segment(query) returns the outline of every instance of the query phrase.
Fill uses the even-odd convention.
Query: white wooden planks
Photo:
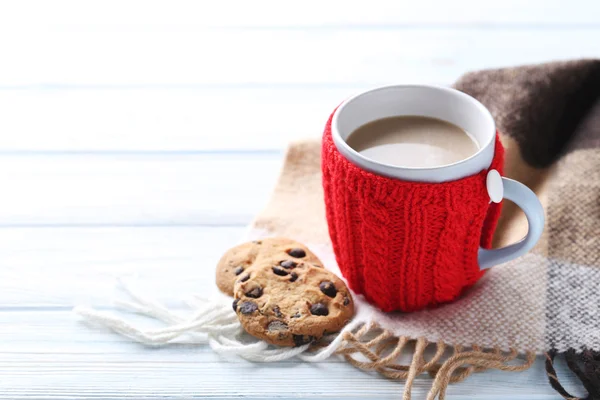
[[[98,398],[116,399],[129,398],[234,398],[243,395],[248,398],[309,398],[354,399],[369,398],[396,399],[401,394],[402,384],[360,371],[337,359],[314,365],[289,361],[272,364],[252,364],[236,358],[224,359],[205,347],[178,345],[157,349],[141,346],[103,329],[82,323],[69,309],[76,304],[90,304],[110,310],[110,297],[123,295],[113,287],[117,277],[137,275],[136,285],[141,292],[159,299],[172,306],[180,305],[177,299],[193,293],[214,295],[214,264],[223,250],[237,241],[243,230],[239,228],[157,227],[120,228],[20,228],[0,229],[0,346],[0,399],[67,398],[87,399]],[[555,399],[556,395],[547,384],[541,358],[532,369],[522,373],[491,372],[475,375],[465,382],[451,387],[448,393],[451,399],[479,398],[502,399],[521,396],[525,399]],[[424,399],[432,381],[424,376],[415,382],[414,399]],[[130,315],[136,325],[158,326],[151,321]],[[576,387],[574,379],[568,374],[563,380],[569,388]],[[559,375],[565,375],[565,365],[558,364]]]
[[[0,139],[0,152],[21,151],[185,151],[220,149],[242,149],[246,150],[283,149],[292,138],[319,137],[330,112],[345,98],[368,87],[304,87],[300,86],[266,87],[178,88],[116,89],[90,88],[13,90],[0,90],[0,110],[4,110],[0,118]]]
[[[319,135],[329,112],[347,96],[373,86],[397,83],[451,83],[468,70],[600,55],[600,28],[584,26],[552,29],[510,28],[486,29],[482,28],[332,29],[227,29],[148,27],[133,29],[110,26],[99,27],[69,26],[56,31],[23,33],[17,43],[11,35],[0,35],[0,52],[4,55],[0,67],[0,133],[0,151],[167,151],[221,149],[280,149],[292,138]]]
[[[332,359],[320,364],[297,363],[290,361],[271,364],[254,364],[237,359],[224,359],[205,347],[185,346],[178,345],[167,348],[153,349],[128,342],[111,333],[85,325],[67,312],[49,312],[41,314],[30,312],[15,312],[7,318],[7,312],[0,312],[0,338],[7,329],[18,328],[21,333],[19,341],[12,339],[10,345],[0,342],[0,399],[64,398],[90,399],[94,398],[113,399],[133,398],[140,399],[175,398],[235,398],[242,396],[253,399],[275,398],[354,399],[400,399],[403,385],[356,369],[343,361]],[[467,381],[451,386],[447,392],[450,399],[471,399],[475,398],[501,400],[512,398],[555,400],[556,394],[545,381],[541,358],[532,369],[521,373],[489,372],[472,376]],[[424,398],[432,383],[425,375],[416,380],[413,390],[413,399],[420,400]],[[563,378],[563,382],[570,390],[574,385],[573,379]],[[566,367],[560,362],[557,367],[559,375],[564,374]]]
[[[459,26],[468,25],[488,26],[521,24],[530,26],[598,24],[598,4],[592,1],[580,0],[569,1],[559,0],[507,0],[500,2],[484,2],[472,0],[456,0],[451,2],[430,0],[415,1],[395,1],[377,0],[369,1],[368,5],[361,1],[349,0],[333,0],[325,2],[317,0],[306,0],[301,3],[291,3],[274,0],[257,0],[250,3],[242,0],[218,2],[136,0],[124,2],[116,0],[83,3],[76,0],[46,2],[42,0],[22,0],[5,7],[0,15],[0,28],[8,26],[12,29],[28,29],[47,26],[84,25],[90,26],[105,25],[136,27],[140,25],[168,25],[177,26],[204,25],[230,27],[244,26],[305,27],[340,26],[346,25],[361,27],[370,26],[447,24]]]
[[[87,304],[107,307],[112,305],[112,297],[119,292],[115,289],[118,278],[136,279],[138,284],[154,296],[177,305],[183,294],[203,293],[208,296],[218,292],[214,283],[215,266],[224,251],[236,244],[243,238],[244,227],[191,227],[94,227],[0,228],[0,308],[29,308],[69,309],[78,304]]]
[[[157,28],[136,30],[114,28],[97,30],[85,27],[79,27],[19,34],[19,42],[9,35],[0,35],[0,53],[4,56],[0,68],[0,87],[29,87],[33,85],[109,85],[142,86],[181,85],[255,85],[259,84],[332,85],[378,85],[407,82],[451,82],[468,70],[580,57],[592,57],[600,55],[599,28],[585,27],[574,29],[534,29],[526,28],[504,29],[463,29],[429,28],[355,30],[351,29],[320,30],[268,29],[215,29],[195,28],[188,30]]]
[[[471,0],[452,2],[372,2],[367,8],[360,2],[304,2],[301,7],[275,1],[222,3],[104,2],[100,5],[65,1],[50,4],[29,1],[0,5],[0,89],[0,151],[81,151],[110,150],[141,151],[280,148],[292,138],[319,134],[329,111],[347,96],[373,86],[396,83],[451,83],[464,72],[476,69],[600,55],[599,3],[587,1],[510,1],[481,4]]]
[[[215,362],[201,362],[203,356],[185,347],[167,350],[144,349],[138,352],[154,353],[157,361],[144,361],[125,353],[121,357],[90,355],[73,356],[61,354],[31,358],[27,355],[12,358],[6,363],[0,363],[3,379],[0,383],[0,399],[65,398],[90,399],[96,398],[109,399],[171,399],[208,398],[231,399],[241,397],[255,399],[275,398],[282,399],[298,398],[321,399],[399,399],[403,388],[402,383],[384,379],[374,374],[360,371],[346,363],[326,363],[317,365],[302,363],[278,363],[267,365],[259,365],[247,363]],[[520,373],[508,373],[490,372],[470,377],[469,381],[453,385],[447,391],[448,398],[455,400],[473,399],[502,400],[509,398],[521,398],[531,400],[557,400],[556,394],[545,381],[541,359],[533,369]],[[418,377],[413,386],[413,400],[424,400],[432,382],[428,377]],[[170,361],[168,354],[177,354],[176,360]],[[566,386],[571,386],[570,382],[566,379]]]
[[[217,152],[213,153],[155,154],[98,154],[4,155],[0,157],[0,185],[2,192],[0,199],[0,226],[89,225],[246,225],[266,203],[281,168],[281,152]]]

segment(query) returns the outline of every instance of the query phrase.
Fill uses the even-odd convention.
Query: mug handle
[[[481,270],[487,269],[495,265],[501,264],[516,258],[526,253],[533,248],[540,238],[543,231],[545,221],[544,210],[538,198],[533,191],[523,184],[519,182],[505,177],[501,177],[497,171],[492,170],[488,173],[487,180],[487,184],[488,192],[492,201],[498,203],[504,198],[512,201],[523,210],[528,222],[528,231],[525,237],[518,242],[499,249],[488,249],[480,248],[478,254],[478,262]]]

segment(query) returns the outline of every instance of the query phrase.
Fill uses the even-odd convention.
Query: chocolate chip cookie
[[[269,238],[245,243],[237,246],[227,251],[218,262],[216,272],[216,281],[217,285],[222,292],[231,296],[233,295],[234,282],[245,279],[247,270],[255,264],[260,264],[265,262],[272,263],[279,263],[284,262],[290,266],[300,261],[304,261],[316,267],[322,268],[322,263],[306,246],[293,240],[285,238]]]
[[[319,339],[325,334],[339,331],[354,315],[354,304],[350,293],[343,281],[327,270],[315,267],[308,263],[299,260],[292,265],[285,262],[256,264],[248,273],[248,279],[235,283],[233,306],[243,327],[250,334],[277,346],[298,346],[310,343]]]

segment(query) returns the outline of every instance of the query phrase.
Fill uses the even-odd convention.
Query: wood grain
[[[0,66],[0,86],[23,88],[42,86],[53,88],[76,86],[113,86],[140,87],[186,86],[277,85],[382,85],[396,83],[435,82],[452,82],[469,70],[570,58],[594,57],[600,54],[600,42],[591,39],[597,36],[600,28],[582,26],[575,29],[558,28],[554,29],[502,28],[489,30],[473,28],[459,29],[400,29],[370,30],[338,29],[334,30],[254,29],[224,30],[204,28],[188,31],[177,29],[154,29],[136,30],[120,29],[95,30],[84,27],[34,32],[21,36],[17,46],[8,34],[0,36],[0,50],[5,61]],[[43,69],[30,66],[43,65]]]
[[[293,360],[272,364],[253,364],[236,358],[224,359],[203,346],[176,345],[158,349],[141,346],[103,329],[84,323],[69,311],[74,304],[91,304],[111,311],[110,298],[124,296],[115,287],[116,278],[137,276],[136,285],[141,292],[158,298],[173,307],[181,306],[177,299],[190,294],[213,295],[214,263],[224,249],[236,242],[243,230],[239,228],[200,228],[193,227],[119,228],[24,228],[0,229],[0,290],[2,300],[0,313],[0,398],[11,399],[47,398],[110,399],[135,398],[149,399],[168,398],[234,398],[242,395],[247,398],[316,398],[349,399],[372,398],[395,399],[401,394],[402,384],[360,371],[341,360],[334,358],[317,365],[298,363]],[[516,374],[493,372],[475,375],[466,382],[450,387],[450,399],[472,398],[497,399],[507,398],[556,399],[555,394],[546,383],[541,359],[530,370]],[[424,376],[416,381],[413,399],[424,399],[432,381]],[[159,326],[155,322],[130,314],[133,323],[149,327]],[[567,374],[566,385],[577,389],[574,378]],[[557,371],[564,376],[566,367],[560,362]]]
[[[539,27],[588,24],[598,25],[598,3],[584,0],[527,0],[505,0],[501,2],[481,2],[470,0],[456,0],[449,2],[426,0],[417,2],[377,0],[370,1],[367,8],[363,2],[339,0],[322,1],[316,0],[304,0],[301,5],[291,5],[275,0],[256,0],[251,3],[241,0],[218,2],[136,0],[124,2],[117,0],[108,0],[83,4],[76,0],[56,0],[50,4],[42,0],[23,0],[6,7],[0,15],[0,28],[29,30],[44,27],[86,26],[90,27],[105,26],[135,28],[141,26],[170,26],[185,27],[203,25],[219,27],[311,27],[315,28],[349,26],[358,28],[396,26],[400,25],[423,26],[444,24],[456,26],[473,25],[483,28],[501,25],[521,25]]]
[[[0,131],[13,133],[9,135],[0,135],[0,152],[62,151],[75,152],[174,152],[241,149],[246,150],[283,149],[292,138],[319,137],[330,112],[344,99],[369,87],[359,85],[341,88],[333,87],[305,87],[304,86],[273,87],[165,88],[129,89],[117,88],[0,90],[0,109],[8,111],[0,119]],[[35,109],[35,119],[31,114]]]
[[[116,225],[245,225],[265,205],[279,172],[282,154],[278,151],[251,153],[229,152],[177,154],[93,154],[7,155],[0,157],[0,184],[3,188],[3,194],[0,198],[0,226],[37,226],[60,225],[74,226],[91,225],[99,226]]]
[[[245,227],[204,227],[190,226],[186,227],[93,227],[83,228],[61,227],[0,229],[0,288],[0,308],[44,308],[67,310],[78,304],[87,304],[104,307],[112,306],[111,298],[119,293],[116,289],[117,278],[136,278],[142,286],[156,297],[171,304],[181,305],[179,293],[203,293],[206,297],[218,293],[214,281],[215,265],[223,253],[242,239]]]

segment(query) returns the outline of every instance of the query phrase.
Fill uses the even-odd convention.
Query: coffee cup
[[[450,88],[419,85],[399,85],[374,89],[349,98],[336,109],[328,121],[323,138],[322,161],[323,181],[328,226],[339,267],[351,288],[384,311],[412,311],[454,300],[481,278],[485,269],[514,259],[528,252],[540,238],[544,224],[544,211],[536,195],[525,185],[501,176],[504,150],[498,136],[492,115],[479,101],[464,93]],[[464,130],[477,144],[476,152],[451,164],[423,167],[403,166],[401,158],[392,164],[366,156],[346,143],[351,134],[361,127],[378,120],[401,116],[426,117],[444,121]],[[499,215],[502,198],[510,200],[523,210],[529,225],[527,234],[521,241],[499,249],[490,249],[492,237]]]

